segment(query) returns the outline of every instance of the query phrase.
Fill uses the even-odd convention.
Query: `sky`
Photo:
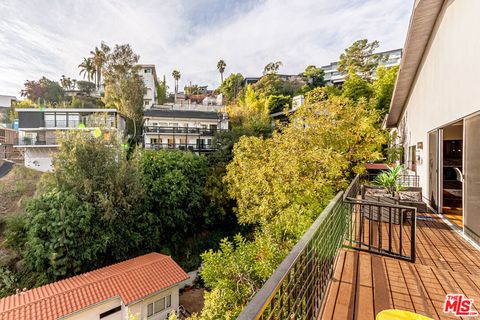
[[[140,57],[140,63],[156,65],[157,75],[162,79],[164,74],[171,91],[173,87],[172,69],[180,70],[181,76],[179,88],[188,83],[203,85],[215,88],[220,84],[220,76],[216,68],[217,61],[222,58],[226,63],[225,77],[232,73],[240,72],[245,76],[259,76],[268,62],[282,61],[283,65],[278,72],[286,74],[298,74],[308,65],[325,65],[337,60],[342,51],[355,40],[363,38],[380,41],[380,51],[402,48],[414,0],[199,0],[0,0],[0,94],[19,95],[25,81],[38,79],[44,76],[56,81],[63,75],[80,80],[78,65],[103,40],[109,45],[129,43]]]

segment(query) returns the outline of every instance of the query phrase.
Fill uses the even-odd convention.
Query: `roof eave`
[[[429,44],[439,15],[444,4],[445,0],[416,0],[411,17],[403,52],[402,60],[400,65],[388,116],[386,123],[387,128],[396,127],[401,116],[420,68]]]

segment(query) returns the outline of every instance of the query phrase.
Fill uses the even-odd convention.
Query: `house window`
[[[171,307],[171,294],[167,296],[162,298],[151,303],[147,305],[147,317],[153,316],[154,315],[163,311],[167,308]]]
[[[121,306],[117,306],[119,307],[114,308],[100,314],[99,317],[101,319],[118,312],[121,310]]]
[[[150,105],[150,100],[149,99],[145,99],[144,102],[144,103],[146,106]]]
[[[153,303],[149,303],[151,304],[148,304],[147,309],[147,317],[149,317],[153,315],[154,314],[153,311]]]
[[[210,130],[215,131],[217,130],[217,125],[215,124],[211,124],[210,126]]]

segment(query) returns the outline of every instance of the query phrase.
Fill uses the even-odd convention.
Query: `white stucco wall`
[[[33,169],[38,171],[45,172],[52,171],[52,154],[58,150],[57,148],[43,147],[25,147],[24,160],[25,167]]]
[[[428,132],[480,110],[480,21],[479,17],[480,9],[480,0],[447,0],[438,20],[427,51],[406,105],[402,119],[407,127],[404,133],[405,147],[416,145],[418,141],[423,143],[423,151],[419,151],[422,160],[417,166],[417,172],[420,177],[420,184],[424,191],[428,190]]]
[[[100,319],[99,315],[118,306],[122,306],[122,310],[106,317],[102,318],[102,320],[120,320],[127,319],[126,310],[123,306],[120,297],[114,297],[111,299],[109,299],[94,305],[61,318],[61,319],[72,320],[86,320],[84,319],[92,320],[96,320]]]
[[[171,307],[167,308],[163,311],[148,318],[148,320],[162,320],[167,319],[169,313],[173,311],[178,311],[179,303],[179,286],[177,285],[170,288],[155,294],[143,300],[136,303],[130,305],[126,307],[128,313],[135,316],[140,320],[147,320],[147,305],[169,295],[171,295]]]

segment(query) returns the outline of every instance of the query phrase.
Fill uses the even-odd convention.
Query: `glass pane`
[[[437,209],[438,201],[438,137],[437,130],[429,133],[428,141],[429,145],[429,198],[431,206],[435,209]]]
[[[169,307],[171,307],[171,295],[168,295],[166,298],[166,305],[167,309]]]
[[[154,303],[154,313],[158,313],[164,310],[165,308],[165,298],[162,298]]]
[[[464,144],[465,148],[464,177],[464,194],[465,192],[464,206],[465,210],[464,215],[465,219],[464,222],[465,232],[475,240],[480,242],[480,150],[479,146],[480,134],[480,115],[472,117],[465,120],[465,139]]]
[[[153,314],[153,303],[149,303],[151,304],[148,304],[147,309],[147,316],[152,316]]]

